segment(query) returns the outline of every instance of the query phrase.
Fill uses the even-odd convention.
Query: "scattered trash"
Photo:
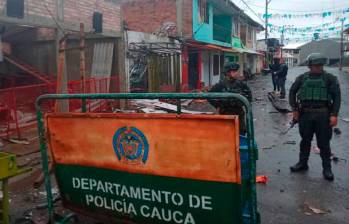
[[[191,102],[200,103],[205,103],[208,101],[205,99],[196,99],[194,100],[190,100],[190,101],[189,105]],[[185,106],[185,104],[183,103],[181,104]]]
[[[327,214],[331,212],[330,210],[325,210],[317,208],[314,207],[309,205],[310,204],[305,203],[305,206],[309,209],[315,214]]]
[[[4,143],[3,145],[2,141],[0,141],[0,148],[4,146]]]
[[[16,144],[28,145],[31,143],[29,141],[25,140],[23,140],[11,138],[12,139],[3,139],[11,143]]]
[[[286,135],[289,131],[295,127],[298,122],[294,120],[292,120],[289,124],[289,126],[285,131],[281,132],[281,135]]]
[[[287,141],[282,144],[295,145],[297,144],[296,141]]]
[[[349,124],[349,118],[341,118],[339,119],[345,122],[348,122]]]
[[[152,110],[156,110],[156,113],[160,113],[160,109],[161,111],[161,113],[167,112],[174,113],[172,112],[177,112],[177,105],[172,104],[159,101],[160,100],[135,100],[131,102],[141,110],[146,113],[147,111],[152,112],[154,111]],[[185,114],[214,114],[211,112],[204,112],[194,111],[182,109],[181,112]]]
[[[273,148],[272,146],[268,147],[263,147],[262,150],[269,150]]]
[[[313,215],[309,212],[305,212],[304,214],[309,216]]]
[[[268,177],[263,175],[262,176],[258,176],[256,177],[256,181],[257,183],[266,184],[268,181]]]
[[[14,223],[17,224],[35,224],[35,223],[32,219],[28,218],[18,218],[20,219],[16,219]]]
[[[348,161],[346,159],[340,158],[333,155],[332,154],[331,159],[334,163],[338,163],[338,162],[342,161],[346,163]]]
[[[113,113],[135,113],[138,111],[133,110],[129,110],[117,109],[113,109]]]
[[[47,202],[46,202],[36,205],[36,209],[40,210],[42,209],[46,209],[48,205]],[[52,200],[53,203],[55,203],[61,200],[61,199],[60,195],[55,195]]]
[[[282,188],[280,191],[280,193],[284,193],[285,192]]]
[[[337,135],[341,135],[342,132],[341,131],[339,128],[334,128],[334,130],[333,130],[336,136]]]

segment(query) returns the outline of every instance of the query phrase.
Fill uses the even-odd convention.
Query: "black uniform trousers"
[[[286,78],[284,77],[279,77],[278,80],[278,84],[281,92],[280,94],[280,98],[285,98],[286,94],[286,90],[285,86],[286,82]]]
[[[280,88],[277,74],[273,74],[272,72],[272,80],[274,91],[280,91]]]
[[[320,154],[322,161],[323,168],[331,168],[331,154],[330,141],[332,137],[332,128],[330,125],[330,112],[326,109],[321,110],[317,109],[312,110],[310,109],[301,113],[299,121],[299,128],[300,134],[302,139],[300,145],[300,162],[307,163],[310,155],[311,144],[314,134],[316,135],[317,143],[320,150]]]

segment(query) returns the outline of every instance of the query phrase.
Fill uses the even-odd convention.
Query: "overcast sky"
[[[349,0],[271,0],[269,7],[269,13],[274,14],[297,14],[315,13],[319,13],[327,11],[333,11],[345,9],[349,8]],[[295,27],[299,27],[318,26],[324,23],[335,23],[332,25],[337,27],[341,25],[340,21],[335,22],[339,15],[337,14],[324,18],[320,17],[304,18],[289,19],[271,18],[269,22],[274,25],[280,26],[287,25],[294,25]],[[231,0],[241,8],[245,10],[245,12],[258,22],[262,23],[262,20],[255,15],[259,13],[264,15],[265,11],[265,0],[244,0],[249,6],[253,10],[251,10],[244,4],[242,0]],[[285,34],[285,38],[297,39],[311,38],[313,33],[306,33],[306,37],[299,35],[295,35]],[[349,12],[340,16],[341,17],[346,17],[345,24],[349,24]],[[275,32],[270,34],[270,37],[280,37],[280,34]],[[332,36],[337,36],[336,32],[327,32]],[[258,36],[263,38],[263,33]]]

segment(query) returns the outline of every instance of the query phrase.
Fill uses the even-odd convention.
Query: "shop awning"
[[[215,45],[209,44],[205,44],[190,42],[191,43],[187,43],[187,45],[188,47],[200,49],[205,50],[215,50],[224,52],[235,53],[241,53],[237,50],[232,48],[223,47]]]
[[[259,55],[263,55],[263,54],[256,51],[252,49],[244,48],[243,51],[243,53],[252,54]]]

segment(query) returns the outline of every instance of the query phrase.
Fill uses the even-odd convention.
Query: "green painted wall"
[[[213,14],[213,10],[214,6],[210,2],[208,7],[209,13],[209,23],[202,23],[199,19],[199,13],[198,0],[193,0],[193,39],[199,41],[211,44],[213,44],[221,46],[230,47],[232,46],[231,41],[231,39],[224,42],[220,40],[216,40],[214,39],[214,20],[218,22],[220,24],[224,26],[227,26],[227,30],[231,29],[230,30],[230,34],[232,31],[232,17],[230,16],[214,16]],[[225,34],[219,33],[215,35],[216,36],[220,36]],[[222,39],[224,38],[219,38]]]

